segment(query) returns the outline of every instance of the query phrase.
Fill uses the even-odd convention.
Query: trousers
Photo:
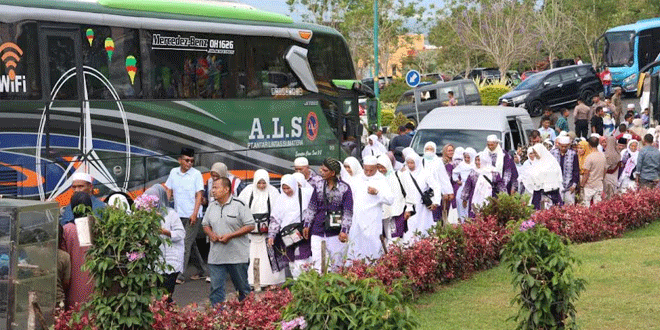
[[[320,273],[322,269],[323,262],[327,262],[329,270],[335,269],[342,265],[343,259],[345,258],[347,250],[347,244],[340,242],[338,235],[332,236],[325,236],[311,235],[311,241],[312,259],[313,267]],[[322,242],[326,242],[326,260],[322,261]]]

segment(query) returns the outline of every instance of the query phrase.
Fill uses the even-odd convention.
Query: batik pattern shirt
[[[576,152],[570,149],[567,150],[566,154],[561,155],[559,149],[551,150],[552,155],[556,158],[562,170],[562,180],[564,191],[568,190],[572,187],[576,187],[579,182],[580,171],[579,166],[579,161]]]
[[[327,212],[342,212],[342,217],[341,232],[348,234],[352,223],[353,211],[353,198],[351,190],[348,184],[341,180],[338,180],[336,185],[331,189],[327,185],[327,180],[320,180],[313,185],[314,189],[308,208],[303,211],[304,228],[310,228],[311,235],[326,236],[333,236],[337,234],[325,231],[325,220]]]

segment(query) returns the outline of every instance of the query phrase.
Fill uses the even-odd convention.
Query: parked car
[[[555,108],[562,106],[570,106],[574,104],[578,98],[582,99],[589,104],[593,96],[603,91],[603,87],[596,73],[591,64],[585,64],[557,68],[540,72],[533,75],[509,92],[499,98],[499,103],[505,102],[510,105],[527,109],[532,117],[540,116],[546,107]]]
[[[524,71],[521,75],[521,80],[523,81],[530,77],[532,75],[539,72],[538,70],[527,70],[529,71]]]
[[[467,77],[469,79],[479,79],[483,81],[486,80],[486,81],[499,80],[501,77],[500,69],[496,68],[476,68],[471,70]]]
[[[525,110],[520,108],[496,106],[460,106],[456,107],[443,107],[434,109],[421,121],[410,145],[417,153],[423,154],[425,142],[432,141],[439,146],[443,146],[448,143],[452,143],[456,147],[471,147],[478,151],[483,150],[486,146],[487,135],[495,134],[503,143],[503,148],[510,151],[528,143],[528,137],[535,128],[531,118]],[[442,149],[438,147],[438,152]]]
[[[400,112],[409,119],[417,121],[417,117],[415,104],[417,104],[417,109],[419,112],[419,121],[431,110],[438,107],[444,106],[449,99],[448,92],[453,90],[455,99],[457,100],[458,105],[481,105],[481,98],[477,87],[473,80],[469,79],[463,80],[457,80],[429,85],[424,86],[409,90],[403,93],[396,107],[396,112]]]

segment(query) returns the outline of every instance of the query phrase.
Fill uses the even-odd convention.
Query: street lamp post
[[[378,50],[378,0],[374,0],[374,90],[375,98],[378,99],[379,97],[379,73]]]

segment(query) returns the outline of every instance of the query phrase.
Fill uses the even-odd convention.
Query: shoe
[[[208,284],[209,283],[211,282],[210,276],[207,276],[205,280]]]
[[[185,280],[177,278],[176,280],[176,284],[181,284],[185,283]]]

